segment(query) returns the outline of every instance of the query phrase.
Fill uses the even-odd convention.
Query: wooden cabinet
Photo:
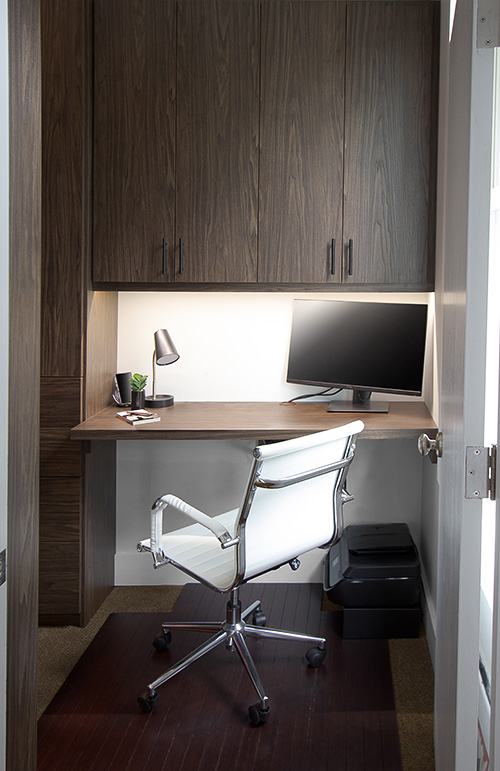
[[[439,10],[435,2],[354,2],[347,5],[346,75],[344,183],[344,255],[342,280],[349,284],[424,286],[433,283],[435,215],[435,144],[437,133],[437,15]]]
[[[263,9],[260,223],[259,228],[259,281],[282,283],[322,283],[429,288],[433,281],[434,233],[434,201],[433,190],[435,125],[433,119],[436,78],[434,2],[293,2],[264,4]]]
[[[99,0],[95,4],[94,38],[95,62],[94,133],[94,245],[93,278],[96,283],[232,282],[257,281],[257,216],[259,88],[259,6],[252,2],[202,3],[188,0],[177,5],[167,0]]]
[[[94,28],[94,232],[93,281],[96,288],[190,288],[196,285],[272,287],[283,286],[429,290],[433,287],[438,5],[430,0],[364,1],[286,0],[263,2],[247,0],[96,0]]]
[[[161,282],[172,278],[173,254],[175,239],[175,155],[176,53],[176,5],[168,0],[100,0],[94,3],[94,188],[93,279],[97,282]]]

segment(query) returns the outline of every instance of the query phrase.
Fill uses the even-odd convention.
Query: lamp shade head
[[[157,365],[165,365],[173,363],[179,359],[179,355],[173,342],[167,330],[163,329],[159,329],[154,333],[155,347],[155,360]]]

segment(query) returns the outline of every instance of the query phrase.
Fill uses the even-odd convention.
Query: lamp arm
[[[156,388],[155,367],[155,350],[153,350],[152,361],[152,396],[154,400],[156,397]]]

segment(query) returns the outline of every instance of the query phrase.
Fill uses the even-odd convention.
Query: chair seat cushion
[[[220,589],[225,589],[232,584],[235,574],[236,559],[235,546],[223,550],[217,537],[200,524],[196,523],[162,535],[161,548],[166,557],[192,574]],[[234,527],[238,512],[238,508],[213,518],[223,524],[230,533],[234,535]],[[151,551],[150,538],[139,542],[143,546]]]

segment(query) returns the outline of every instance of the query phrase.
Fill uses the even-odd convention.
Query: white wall
[[[8,75],[7,36],[7,0],[0,0],[0,369],[3,373],[4,382],[8,382],[8,291],[9,223],[8,148]],[[5,720],[6,698],[6,620],[7,592],[5,583],[0,589],[0,771],[5,768]],[[4,419],[0,421],[0,552],[6,549],[7,541],[7,449],[8,445],[7,426],[8,415],[4,415]]]
[[[177,401],[281,401],[315,389],[286,384],[286,363],[293,298],[312,295],[294,293],[121,293],[119,298],[117,371],[137,371],[150,374],[154,330],[160,326],[168,329],[180,354],[179,362],[157,369],[157,391],[173,393]],[[149,506],[158,495],[171,491],[210,513],[235,508],[247,480],[249,457],[254,443],[246,441],[185,441],[118,442],[116,585],[184,583],[187,577],[170,567],[153,571],[150,555],[135,552],[136,542],[149,533]],[[345,508],[347,522],[405,521],[409,523],[416,542],[420,545],[420,521],[422,497],[422,464],[430,462],[418,455],[415,440],[361,440],[349,479],[349,488],[357,498]],[[321,581],[323,552],[316,550],[302,560],[302,569],[293,574],[287,566],[262,579],[277,581]],[[420,294],[360,294],[348,295],[351,300],[378,299],[389,301],[428,302],[429,296]],[[432,344],[428,355],[424,394],[427,402],[433,403]],[[345,294],[315,294],[322,299],[347,298]]]
[[[137,371],[151,376],[151,361],[154,331],[158,328],[167,328],[181,356],[175,364],[157,368],[157,391],[171,393],[180,401],[280,401],[315,389],[286,384],[286,368],[293,299],[312,295],[296,293],[210,293],[192,292],[142,293],[119,294],[117,371]],[[338,293],[314,294],[315,299],[382,300],[388,302],[429,302],[429,295],[416,293],[399,294]],[[424,397],[427,403],[432,402],[432,345],[430,345],[424,387]],[[345,398],[350,399],[353,395],[347,392]]]

